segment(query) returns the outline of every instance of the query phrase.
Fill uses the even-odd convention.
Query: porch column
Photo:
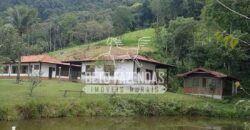
[[[167,68],[167,87],[170,87],[168,86],[169,84],[169,68]]]
[[[11,75],[12,65],[10,63],[8,70],[9,78]]]
[[[42,74],[41,69],[42,69],[41,66],[42,68],[42,63],[40,61],[39,63],[39,78],[40,78]]]
[[[72,75],[71,71],[72,71],[71,67],[71,63],[70,62],[69,69],[69,80],[72,80]]]
[[[82,80],[82,64],[81,62],[80,74],[80,80]]]
[[[30,62],[28,65],[28,77],[30,77]]]
[[[61,66],[57,67],[59,68],[59,81],[61,78],[61,71],[62,67]]]

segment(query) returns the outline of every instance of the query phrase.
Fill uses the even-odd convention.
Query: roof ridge
[[[208,73],[213,75],[217,77],[228,77],[228,75],[221,72],[216,71],[203,68],[196,68],[192,70],[182,74],[177,75],[182,77],[185,76],[186,76],[193,73],[198,71],[201,70]]]

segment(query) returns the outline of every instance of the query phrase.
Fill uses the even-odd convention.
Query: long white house
[[[161,78],[157,72],[157,69],[167,69],[167,73],[169,69],[169,68],[173,68],[174,66],[166,64],[160,63],[160,62],[141,55],[132,55],[126,54],[124,55],[111,55],[99,57],[91,58],[84,58],[76,60],[69,61],[65,61],[69,63],[81,65],[81,80],[86,83],[89,84],[155,84],[159,83],[159,80],[163,81],[164,79],[163,78],[167,77],[167,79],[165,80],[168,80],[168,74],[164,76],[162,74]]]
[[[92,58],[84,58],[75,60],[65,61],[63,62],[47,55],[41,55],[21,56],[21,78],[26,78],[32,76],[38,76],[45,79],[61,79],[80,80],[88,84],[158,84],[168,83],[168,70],[174,66],[166,64],[160,63],[160,62],[144,56],[138,55],[122,54],[124,55],[109,55]],[[17,76],[17,63],[5,63],[2,68],[0,72],[0,78],[13,78]],[[167,75],[161,75],[157,69],[167,69]]]
[[[65,79],[69,79],[71,75],[71,77],[78,78],[79,73],[77,73],[77,72],[81,71],[80,66],[72,65],[68,63],[64,63],[59,60],[56,59],[47,55],[32,55],[30,56],[22,56],[21,59],[21,71],[20,75],[23,79],[24,78],[32,76],[37,76],[48,79],[59,78]],[[9,78],[16,77],[18,69],[17,70],[18,64],[16,63],[5,63],[2,68],[0,72],[0,78]]]

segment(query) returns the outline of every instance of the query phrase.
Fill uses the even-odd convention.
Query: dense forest
[[[204,67],[225,72],[241,79],[242,85],[246,88],[250,88],[250,56],[249,50],[250,44],[250,0],[0,0],[0,55],[1,61],[8,60],[15,60],[21,55],[36,54],[53,51],[75,45],[83,44],[103,39],[112,36],[117,36],[124,33],[150,27],[155,29],[156,46],[159,50],[155,52],[164,62],[173,64],[178,67],[178,72],[182,72],[197,67]]]

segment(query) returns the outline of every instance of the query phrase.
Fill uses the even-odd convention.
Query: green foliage
[[[225,48],[226,47],[229,47],[233,49],[239,44],[239,39],[234,37],[230,35],[225,36],[221,33],[220,32],[216,32],[215,35],[215,39],[219,42],[224,43]]]
[[[30,84],[29,87],[29,96],[31,96],[32,98],[33,94],[33,93],[35,89],[36,88],[40,86],[42,81],[39,77],[40,76],[35,77],[31,76],[29,79]]]
[[[246,130],[250,130],[250,123],[245,122],[244,125],[244,129]]]
[[[235,107],[234,108],[236,111],[241,113],[242,115],[239,116],[244,116],[245,114],[249,114],[250,112],[250,100],[239,100],[239,101],[235,103]]]
[[[241,30],[244,34],[244,32],[248,32],[249,34],[248,24],[249,26],[250,21],[245,19],[245,18],[240,17],[239,15],[231,11],[230,11],[221,5],[216,1],[212,0],[208,0],[206,3],[206,5],[203,11],[203,17],[207,19],[204,20],[209,23],[214,22],[220,27],[227,32],[231,32],[233,28],[233,30]],[[248,5],[250,4],[250,1],[248,0],[241,1],[227,0],[219,0],[223,3],[230,8],[247,16],[250,14]]]
[[[181,64],[182,66],[185,65],[185,61],[183,61],[187,58],[187,54],[190,52],[190,48],[194,43],[194,34],[196,23],[196,21],[192,18],[187,18],[179,17],[175,20],[170,21],[168,28],[167,28],[165,33],[164,41],[161,46],[163,46],[163,50],[167,56],[171,56],[172,60],[173,60],[174,64]]]
[[[1,45],[0,50],[1,50],[0,53],[1,56],[7,58],[12,61],[16,60],[19,55],[21,50],[20,49],[24,48],[24,46],[21,42],[17,40],[19,36],[18,35],[17,30],[13,27],[14,26],[10,24],[6,24],[0,28],[0,45]]]
[[[37,13],[35,9],[33,8],[31,8],[27,6],[16,6],[12,8],[9,8],[6,12],[8,16],[7,18],[12,25],[17,29],[20,36],[22,36],[28,29],[36,20]]]
[[[119,34],[117,35],[124,33],[122,32],[126,32],[130,29],[128,28],[132,28],[132,23],[134,19],[132,12],[129,9],[129,8],[121,6],[122,7],[118,7],[115,11],[112,16],[113,21],[113,25],[116,31],[115,34]]]
[[[193,17],[196,19],[198,19],[201,13],[201,10],[204,5],[204,1],[200,0],[152,0],[151,3],[151,7],[152,11],[155,15],[157,18],[157,24],[158,22],[161,26],[164,23],[168,23],[169,21],[181,16],[186,17]]]

